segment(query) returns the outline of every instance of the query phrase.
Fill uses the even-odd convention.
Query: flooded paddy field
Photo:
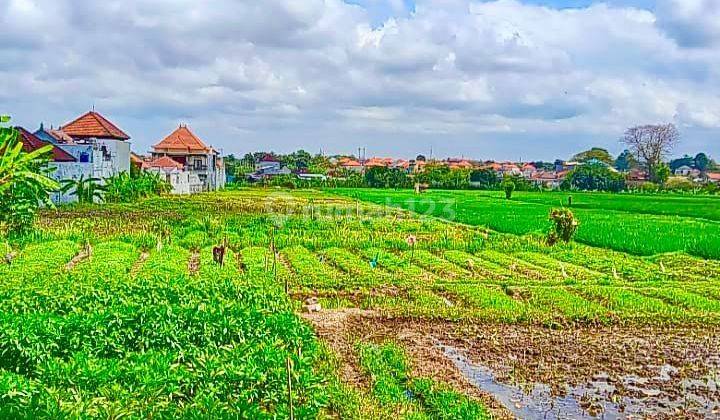
[[[420,374],[442,377],[458,388],[485,401],[496,417],[575,419],[582,418],[711,418],[720,416],[720,331],[716,328],[588,327],[558,330],[541,327],[437,322],[420,322],[410,319],[388,318],[374,311],[350,310],[307,315],[322,339],[327,340],[333,349],[345,355],[343,373],[351,378],[358,372],[352,352],[352,343],[358,340],[377,342],[392,340],[401,343],[412,357],[414,369]]]

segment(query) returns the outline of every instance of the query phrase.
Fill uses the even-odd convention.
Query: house
[[[706,182],[715,184],[720,185],[720,172],[708,172],[706,173],[705,174],[705,178]]]
[[[393,162],[392,158],[388,163],[388,159],[384,158],[382,158],[372,157],[365,162],[364,165],[366,168],[379,167],[387,167]]]
[[[635,188],[639,187],[648,182],[649,182],[649,176],[647,172],[643,170],[639,169],[631,169],[626,176],[626,183],[628,187]]]
[[[66,140],[58,143],[59,147],[72,155],[80,162],[92,163],[92,177],[103,179],[125,172],[130,172],[130,137],[123,131],[102,115],[94,111],[91,111],[60,127],[59,132],[54,133],[50,132],[51,135],[72,139],[72,143]]]
[[[41,139],[37,136],[22,127],[16,127],[20,135],[20,139],[23,145],[24,152],[32,152],[48,145],[52,145],[51,158],[48,166],[53,169],[49,176],[57,181],[70,180],[76,180],[90,172],[92,168],[90,163],[84,162],[80,162],[73,156],[55,144]],[[64,194],[58,191],[51,193],[51,200],[56,203],[61,203],[75,201],[74,197],[68,194]]]
[[[265,154],[255,166],[255,170],[268,170],[279,171],[282,167],[281,163],[276,157],[271,154]]]
[[[673,175],[686,177],[689,176],[693,168],[687,165],[683,165],[675,169],[674,173],[675,174]]]
[[[533,174],[531,178],[532,182],[541,187],[552,189],[558,189],[566,178],[570,171],[565,170],[563,171],[540,171]]]
[[[521,167],[521,173],[523,177],[527,179],[531,179],[533,175],[537,172],[537,169],[533,164],[527,163]]]
[[[204,185],[197,173],[186,171],[184,165],[167,156],[163,156],[150,161],[142,163],[142,168],[147,171],[155,173],[171,185],[172,189],[172,194],[191,194],[198,193],[203,191]]]
[[[153,146],[151,152],[153,160],[163,157],[168,157],[183,166],[183,170],[197,176],[203,184],[202,191],[213,191],[224,187],[226,180],[224,163],[218,152],[211,147],[207,145],[190,130],[187,125],[180,124],[178,128],[158,143]]]
[[[363,166],[357,160],[349,158],[344,158],[339,160],[339,167],[347,171],[352,172],[359,173],[363,171]]]

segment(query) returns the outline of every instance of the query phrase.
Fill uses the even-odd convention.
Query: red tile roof
[[[128,140],[131,138],[115,125],[97,112],[90,111],[71,122],[61,127],[61,130],[66,134],[74,138],[96,138],[105,139]]]
[[[184,167],[184,165],[167,156],[163,156],[150,162],[146,162],[144,165],[145,168],[151,168],[172,169],[178,169],[182,170]]]
[[[706,174],[707,178],[714,181],[720,181],[720,173],[713,173],[709,172],[707,173]]]
[[[23,150],[28,153],[39,149],[48,145],[52,145],[51,143],[43,141],[33,134],[21,127],[17,127],[21,137],[21,141],[23,144]],[[55,162],[76,162],[76,159],[70,154],[58,147],[53,145],[52,152],[52,160]]]
[[[152,147],[157,153],[168,152],[183,152],[190,153],[194,152],[203,153],[210,153],[212,150],[201,140],[194,134],[190,130],[186,125],[180,125],[176,130],[160,142]]]

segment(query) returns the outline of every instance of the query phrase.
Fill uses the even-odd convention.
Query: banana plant
[[[47,167],[52,146],[48,145],[31,152],[25,152],[18,131],[13,128],[0,126],[0,224],[10,231],[20,232],[28,229],[32,224],[38,208],[42,205],[53,207],[50,198],[50,193],[59,189],[59,184],[48,176],[52,170]],[[6,117],[2,117],[0,123],[6,123],[10,120]]]
[[[63,180],[61,189],[59,190],[64,194],[70,194],[71,196],[75,196],[80,204],[85,204],[103,201],[105,187],[99,183],[102,181],[98,178],[92,177],[85,177],[85,175],[81,175],[77,180]]]

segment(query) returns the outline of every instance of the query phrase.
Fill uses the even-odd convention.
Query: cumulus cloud
[[[309,0],[181,1],[0,0],[0,111],[14,114],[17,121],[32,128],[41,121],[63,123],[94,105],[134,136],[136,148],[142,152],[181,121],[190,123],[206,140],[235,154],[260,149],[288,150],[301,146],[312,151],[349,152],[364,144],[379,154],[413,155],[434,145],[445,154],[474,154],[478,158],[529,157],[547,158],[571,154],[567,148],[593,143],[616,149],[618,134],[631,124],[674,121],[692,132],[720,132],[719,47],[713,40],[717,37],[718,8],[708,0],[663,0],[655,13],[644,9],[600,4],[578,9],[556,9],[516,1],[418,0],[411,9],[408,2],[393,0]],[[706,150],[720,154],[717,144],[707,142]],[[703,140],[689,139],[694,148]]]
[[[717,45],[720,41],[720,2],[713,0],[659,0],[657,8],[659,21],[662,28],[682,46],[691,47],[705,47]]]

